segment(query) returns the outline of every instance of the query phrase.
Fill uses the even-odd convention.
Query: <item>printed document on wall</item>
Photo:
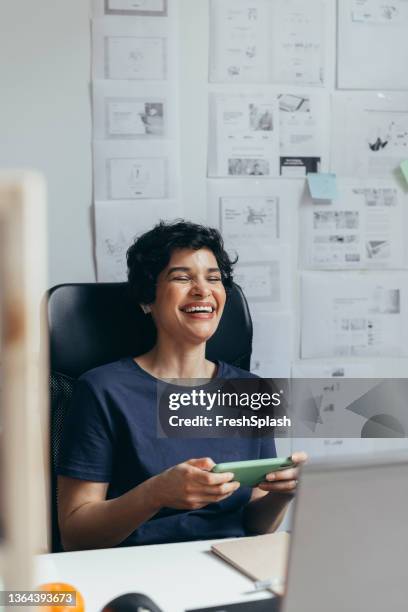
[[[237,253],[240,257],[245,250],[261,256],[266,246],[295,241],[297,221],[297,209],[305,187],[300,182],[281,179],[256,181],[223,179],[225,180],[208,180],[208,223],[220,229],[227,249],[233,257]]]
[[[341,0],[338,4],[338,85],[339,89],[372,89],[399,90],[408,89],[408,72],[407,68],[408,48],[408,0]]]
[[[209,155],[208,166],[209,176],[223,176],[256,178],[262,176],[270,177],[279,175],[279,124],[277,98],[273,93],[265,94],[254,93],[237,95],[219,94],[210,96],[209,147]]]
[[[330,131],[329,94],[316,90],[272,88],[264,86],[258,94],[246,91],[239,94],[211,93],[209,100],[209,115],[210,119],[208,161],[209,176],[273,176],[277,174],[290,178],[304,177],[310,172],[329,171],[329,135]]]
[[[316,205],[307,196],[301,208],[301,225],[303,229],[301,237],[303,262],[305,267],[317,269],[400,269],[406,267],[405,236],[405,209],[408,203],[408,196],[398,189],[395,182],[380,180],[360,181],[343,179],[338,181],[339,196],[331,205]]]
[[[141,201],[130,202],[95,202],[95,211],[96,252],[97,268],[97,282],[121,282],[126,280],[126,252],[136,237],[149,230],[160,220],[174,220],[180,216],[180,207],[175,200]]]
[[[321,0],[276,0],[270,4],[273,14],[272,37],[274,41],[272,55],[272,67],[273,80],[280,83],[324,86],[325,79],[324,67],[325,49],[325,36],[327,24],[325,3]]]
[[[130,81],[97,81],[93,82],[93,115],[94,135],[95,139],[120,140],[159,140],[175,138],[178,133],[177,114],[175,100],[175,92],[171,92],[166,85],[155,83],[144,84],[142,89],[138,83]]]
[[[233,82],[260,83],[270,81],[270,62],[272,38],[268,34],[268,26],[270,22],[270,9],[266,0],[211,0],[210,7],[210,81],[219,82]]]
[[[161,20],[147,17],[142,19],[114,18],[105,17],[93,20],[92,35],[93,59],[93,79],[144,81],[143,82],[174,80],[176,73],[176,39],[173,29],[173,21],[166,18]]]
[[[344,357],[402,357],[408,355],[408,272],[393,272],[383,273],[371,272],[361,273],[305,272],[302,279],[301,315],[301,358]]]
[[[287,310],[290,304],[292,287],[291,264],[291,250],[289,245],[282,244],[278,246],[265,246],[262,250],[259,246],[258,250],[240,248],[239,262],[234,266],[234,281],[241,286],[249,303],[255,306],[262,306],[264,310],[275,311]]]
[[[307,4],[300,0],[276,0],[272,2],[265,0],[211,0],[210,11],[210,81],[232,83],[279,83],[320,86],[324,84],[326,13],[324,0],[310,0]]]
[[[400,163],[408,158],[408,93],[357,93],[353,94],[338,92],[333,96],[333,135],[332,168],[339,176],[350,177],[364,177],[393,178],[400,173]]]
[[[168,143],[162,143],[159,148],[152,142],[137,143],[122,141],[115,142],[109,141],[94,141],[94,180],[95,200],[117,200],[156,199],[174,197],[176,193],[178,170],[177,160],[174,153],[174,147]]]
[[[301,177],[309,173],[327,172],[329,165],[329,135],[330,131],[329,114],[329,95],[323,92],[315,91],[295,90],[280,90],[278,95],[280,130],[280,174],[288,178]]]

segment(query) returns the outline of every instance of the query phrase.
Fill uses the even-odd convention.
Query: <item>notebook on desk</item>
[[[272,580],[271,590],[276,594],[282,595],[284,590],[284,582],[286,574],[286,570],[289,546],[289,534],[285,532],[279,532],[271,534],[242,538],[235,540],[229,540],[212,545],[211,550],[223,559],[250,578],[255,581],[261,581]]]
[[[279,612],[280,598],[274,597],[276,598],[270,598],[237,603],[217,606],[208,608],[203,608],[191,610],[187,610],[186,612]]]

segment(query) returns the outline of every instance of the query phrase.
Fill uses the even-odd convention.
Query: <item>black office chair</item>
[[[130,298],[126,283],[61,284],[49,290],[47,308],[50,345],[51,398],[50,433],[51,453],[52,547],[53,553],[62,550],[57,519],[57,489],[56,466],[63,424],[75,381],[79,376],[88,370],[129,355],[137,356],[149,350],[155,343],[155,328],[150,316],[144,315],[141,310]],[[252,346],[252,323],[246,300],[239,286],[234,285],[228,297],[220,324],[217,331],[207,344],[207,358],[218,359],[245,369],[249,371]]]

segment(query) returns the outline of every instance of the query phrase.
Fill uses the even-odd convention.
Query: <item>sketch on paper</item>
[[[338,173],[349,177],[353,176],[370,177],[394,177],[400,163],[408,158],[408,95],[400,92],[390,94],[356,93],[352,96],[339,93],[334,96],[333,107],[333,117],[334,125],[342,128],[333,130],[333,148],[332,163]]]
[[[238,250],[244,246],[256,248],[260,243],[267,244],[280,238],[279,197],[248,197],[224,197],[220,198],[220,228],[227,247]]]
[[[402,268],[404,264],[403,208],[397,188],[390,187],[383,181],[377,181],[368,186],[359,186],[357,182],[340,181],[340,198],[333,206],[317,205],[311,204],[302,211],[306,214],[304,226],[305,230],[302,237],[304,256],[308,265],[316,269],[333,268],[368,268]]]
[[[309,1],[306,5],[303,1],[295,0],[280,0],[272,4],[273,8],[273,76],[275,81],[281,83],[323,86],[325,79],[324,69],[325,29],[325,7],[320,0]]]
[[[211,3],[211,34],[213,38],[211,65],[211,80],[230,82],[262,82],[267,80],[268,74],[267,50],[268,46],[265,25],[268,15],[266,3],[256,3],[246,0],[222,0]]]
[[[351,7],[351,17],[352,21],[366,24],[387,25],[400,25],[408,22],[408,6],[406,0],[391,0],[387,1],[381,0],[352,0]]]
[[[367,144],[370,151],[374,153],[385,150],[391,155],[396,155],[400,156],[408,153],[408,130],[407,111],[403,113],[393,113],[391,116],[388,112],[374,111],[368,111],[367,116],[368,120],[367,125]]]
[[[156,137],[163,137],[164,133],[164,105],[163,101],[148,101],[140,99],[116,98],[105,98],[105,130],[107,138]]]
[[[129,245],[125,235],[124,235],[123,231],[119,231],[115,238],[108,237],[104,238],[102,248],[101,256],[103,257],[103,251],[105,251],[106,258],[110,259],[112,267],[123,270],[122,277],[126,268],[126,252]]]
[[[106,161],[107,188],[109,199],[116,200],[122,200],[138,198],[163,198],[167,197],[167,161],[165,158],[111,158]]]
[[[303,277],[302,297],[303,301],[302,316],[302,358],[339,357],[367,356],[400,357],[407,355],[407,301],[406,297],[407,287],[407,274],[391,273],[387,276],[372,273],[364,275],[349,275],[333,279],[327,274],[315,273]]]
[[[280,261],[265,261],[263,262],[243,262],[238,264],[235,269],[234,275],[234,279],[237,284],[241,286],[248,300],[251,301],[279,303],[281,299],[280,284]]]
[[[96,201],[95,206],[95,224],[96,246],[97,274],[98,282],[122,282],[126,280],[126,252],[136,237],[151,229],[160,219],[167,220],[173,220],[181,215],[178,202],[173,200],[121,202]]]
[[[149,80],[164,80],[166,77],[166,38],[156,37],[112,36],[105,36],[104,40],[105,54],[105,60],[104,71],[106,79],[126,79]]]
[[[289,94],[281,94],[278,96],[279,102],[279,107],[280,111],[291,113],[298,113],[296,112],[306,113],[310,112],[310,98],[299,95]]]
[[[248,0],[212,0],[210,18],[211,45],[210,68],[210,80],[215,82],[260,83],[282,83],[321,86],[324,82],[324,57],[325,7],[321,0],[310,0],[306,5],[303,1],[293,0],[258,1]]]

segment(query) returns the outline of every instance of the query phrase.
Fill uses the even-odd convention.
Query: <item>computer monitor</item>
[[[307,465],[303,468],[295,503],[294,524],[290,547],[286,591],[281,607],[281,612],[338,612],[385,611],[402,612],[407,609],[408,595],[407,562],[408,524],[407,518],[408,498],[408,452],[397,454],[386,454],[372,458],[359,458],[328,464],[324,462]]]
[[[40,350],[40,328],[40,306],[46,285],[46,256],[45,186],[42,177],[33,172],[0,172],[0,361],[2,373],[2,386],[0,394],[0,419],[1,433],[0,456],[0,484],[2,540],[0,553],[2,559],[1,576],[4,590],[33,589],[33,554],[48,551],[47,502],[48,492],[47,387],[46,356]]]

